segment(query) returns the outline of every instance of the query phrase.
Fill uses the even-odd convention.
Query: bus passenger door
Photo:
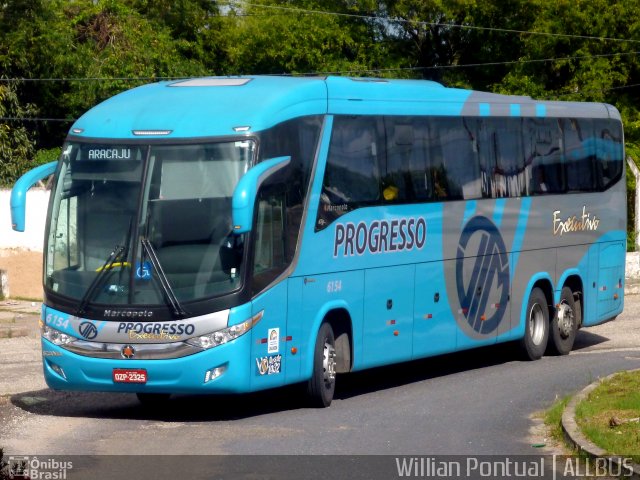
[[[287,267],[285,229],[285,200],[284,189],[277,186],[262,189],[258,195],[254,231],[255,238],[253,252],[251,288],[256,296],[252,302],[252,315],[256,315],[263,310],[263,316],[253,329],[252,344],[252,388],[257,389],[276,387],[284,384],[285,374],[285,351],[287,335],[288,280],[280,277]]]
[[[413,300],[415,265],[403,265],[399,266],[370,269],[365,272],[365,286],[363,350],[364,363],[367,367],[412,359]]]
[[[280,386],[284,384],[286,365],[285,359],[286,355],[286,341],[287,331],[286,327],[287,315],[287,281],[285,280],[266,291],[252,301],[252,317],[263,311],[263,316],[252,330],[251,362],[252,380],[252,389],[262,389]]]
[[[444,282],[446,268],[450,270],[446,275],[455,275],[455,261],[450,260],[442,262],[434,262],[417,265],[415,275],[415,292],[413,338],[413,358],[418,358],[454,351],[456,346],[456,323],[447,294],[446,286]]]

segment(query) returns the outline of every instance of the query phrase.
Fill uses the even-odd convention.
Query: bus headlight
[[[55,329],[45,325],[41,329],[42,338],[43,337],[56,345],[61,346],[68,344],[77,340],[78,339],[74,337]]]
[[[264,311],[260,311],[260,312],[244,322],[230,327],[225,328],[209,334],[191,338],[185,342],[189,344],[206,350],[226,343],[236,339],[248,332],[254,325],[260,321],[263,316]]]

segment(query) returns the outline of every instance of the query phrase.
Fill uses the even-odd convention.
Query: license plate
[[[147,371],[143,369],[113,369],[113,381],[116,383],[134,383],[143,384],[147,382]]]

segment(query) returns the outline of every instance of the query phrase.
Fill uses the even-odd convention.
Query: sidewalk
[[[41,302],[36,302],[16,300],[8,300],[0,301],[0,339],[22,337],[38,338],[39,334],[39,321],[41,314]]]

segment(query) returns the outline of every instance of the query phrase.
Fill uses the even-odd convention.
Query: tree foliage
[[[614,104],[624,116],[626,140],[640,143],[640,118],[639,101],[640,1],[610,2],[603,0],[362,0],[262,0],[222,2],[211,0],[5,0],[0,3],[0,70],[4,77],[27,79],[19,83],[0,81],[3,117],[37,117],[47,119],[74,119],[100,101],[123,90],[161,78],[203,75],[267,74],[339,74],[434,79],[453,86],[553,99],[606,102]],[[19,172],[34,156],[32,145],[44,150],[59,146],[71,122],[57,121],[20,122],[4,120],[0,149],[3,164],[15,164],[12,171]]]
[[[30,162],[34,152],[34,146],[26,128],[13,119],[27,116],[33,111],[33,107],[29,105],[25,106],[21,105],[14,88],[11,84],[0,84],[0,117],[8,119],[0,122],[0,185],[9,185],[19,176],[33,166]]]

